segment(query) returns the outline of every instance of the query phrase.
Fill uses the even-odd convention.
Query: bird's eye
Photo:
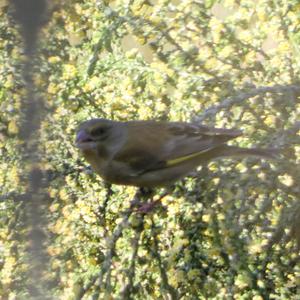
[[[95,137],[97,137],[101,136],[107,132],[106,128],[100,127],[96,127],[98,128],[93,128],[90,132],[91,135]]]

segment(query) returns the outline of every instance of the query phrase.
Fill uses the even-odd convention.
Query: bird
[[[278,149],[268,148],[243,148],[226,144],[229,140],[242,136],[242,131],[238,129],[229,129],[217,128],[185,122],[175,122],[148,120],[117,121],[100,118],[94,118],[82,123],[77,130],[75,144],[94,171],[98,174],[107,182],[112,184],[127,185],[143,188],[153,188],[170,186],[177,181],[185,177],[199,166],[205,164],[214,158],[226,157],[254,156],[274,159],[278,157]]]

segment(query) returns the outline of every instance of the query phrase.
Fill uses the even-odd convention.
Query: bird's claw
[[[146,214],[150,212],[159,204],[160,204],[160,201],[156,200],[157,201],[154,201],[146,203],[140,204],[139,207],[138,206],[136,210],[138,213],[145,214]]]

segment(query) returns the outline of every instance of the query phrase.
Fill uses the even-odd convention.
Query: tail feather
[[[243,148],[232,146],[227,146],[227,144],[225,148],[224,145],[221,149],[220,156],[237,156],[235,155],[242,156],[255,156],[270,159],[276,159],[280,158],[281,153],[280,149],[272,148],[267,148],[263,149],[259,148]]]

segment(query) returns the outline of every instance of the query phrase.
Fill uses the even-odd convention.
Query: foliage
[[[153,0],[79,1],[51,1],[49,22],[42,30],[34,80],[37,94],[42,96],[48,111],[42,123],[39,146],[48,180],[47,190],[53,202],[45,208],[46,224],[41,224],[48,237],[45,247],[49,260],[41,279],[47,283],[49,297],[60,299],[257,299],[296,299],[300,292],[299,250],[300,246],[299,168],[299,121],[300,9],[298,1],[277,0],[244,1]],[[242,146],[281,147],[285,159],[268,161],[251,158],[215,161],[201,167],[196,173],[180,182],[163,198],[161,207],[146,215],[137,213],[131,206],[136,196],[134,187],[113,186],[109,188],[89,170],[74,145],[74,132],[79,123],[93,117],[102,117],[116,120],[149,119],[195,121],[218,127],[237,127],[243,129],[245,135],[234,142]],[[0,251],[1,279],[0,292],[4,299],[28,299],[27,282],[30,278],[27,254],[25,203],[15,196],[25,190],[20,181],[25,172],[18,134],[21,125],[20,110],[24,87],[19,69],[23,61],[20,38],[16,27],[12,27],[8,15],[8,2],[0,1],[0,105],[1,109],[0,124],[0,183],[2,187],[0,207]]]

